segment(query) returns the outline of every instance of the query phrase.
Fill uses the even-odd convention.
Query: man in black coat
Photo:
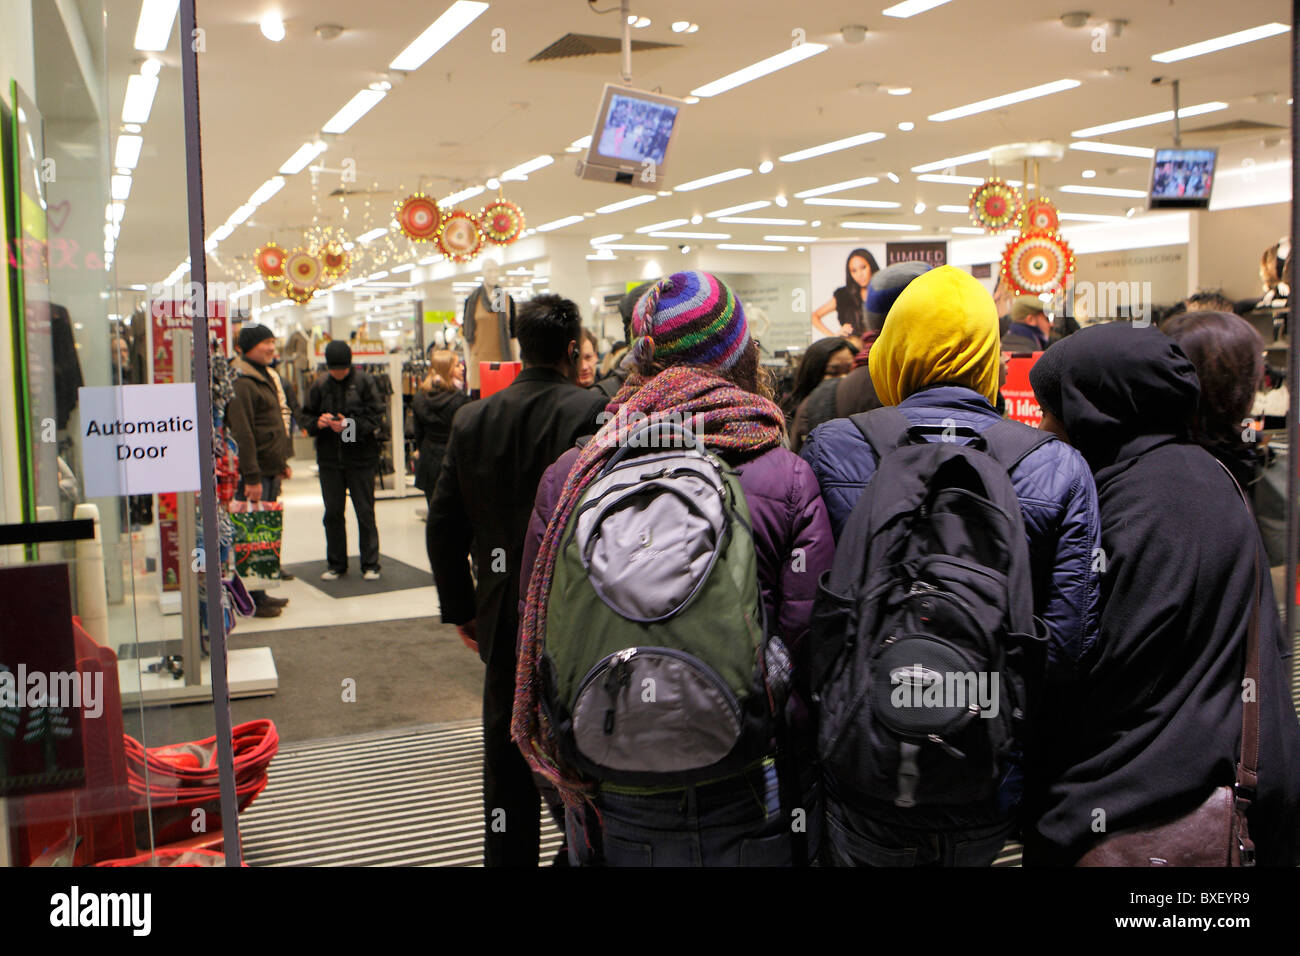
[[[323,522],[326,530],[328,567],[320,579],[333,582],[347,572],[346,498],[350,494],[358,525],[361,566],[364,580],[379,580],[380,573],[378,533],[374,513],[374,486],[378,463],[378,434],[383,422],[383,401],[372,377],[352,367],[352,352],[346,342],[334,341],[326,345],[325,356],[328,373],[311,385],[300,416],[305,430],[315,438],[320,483],[325,509]]]
[[[574,303],[555,295],[541,295],[520,308],[516,328],[524,369],[509,387],[485,399],[462,407],[456,415],[428,516],[427,540],[444,623],[456,624],[467,643],[477,642],[480,657],[486,663],[483,704],[485,863],[490,866],[537,866],[540,837],[539,795],[529,767],[509,735],[515,687],[518,594],[523,546],[539,482],[545,469],[582,436],[596,432],[596,418],[606,404],[604,396],[577,387],[581,318]],[[472,553],[478,570],[476,586],[466,557]]]

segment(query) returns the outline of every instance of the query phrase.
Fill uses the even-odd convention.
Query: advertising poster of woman
[[[827,336],[860,337],[865,328],[863,303],[868,283],[884,259],[884,246],[862,246],[846,243],[818,243],[811,248],[812,302],[819,302],[811,316],[811,329],[813,341]],[[822,298],[829,292],[829,298]]]

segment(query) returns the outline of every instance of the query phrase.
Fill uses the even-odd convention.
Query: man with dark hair
[[[324,350],[327,372],[312,385],[300,412],[305,430],[315,438],[319,478],[325,510],[326,553],[328,566],[320,579],[332,582],[347,573],[348,559],[346,523],[346,500],[350,494],[358,526],[360,561],[364,581],[380,579],[379,540],[374,511],[374,486],[378,463],[378,433],[383,421],[383,399],[372,377],[353,367],[351,349],[345,341],[331,341]]]
[[[485,861],[488,866],[537,866],[540,835],[539,794],[528,765],[509,735],[515,687],[518,587],[524,542],[542,472],[580,437],[594,433],[606,398],[577,386],[582,320],[575,303],[556,295],[541,295],[524,304],[517,315],[516,332],[524,368],[511,385],[487,398],[464,406],[455,416],[427,522],[427,542],[444,623],[455,624],[466,643],[476,647],[486,666],[483,702]],[[472,553],[478,571],[476,584],[466,558]]]
[[[644,282],[629,290],[620,300],[619,309],[624,331],[624,343],[631,343],[633,339],[631,332],[631,322],[633,310],[641,297],[655,283]],[[598,379],[592,387],[605,395],[609,400],[621,390],[629,372],[618,363],[607,374]]]
[[[282,413],[281,394],[277,374],[270,366],[276,354],[276,341],[273,333],[267,326],[246,324],[240,331],[238,341],[240,356],[232,363],[237,375],[234,382],[234,396],[227,407],[227,423],[230,435],[237,443],[240,477],[235,496],[239,500],[272,502],[278,498],[281,480],[290,476],[288,461],[292,454],[292,443]],[[255,617],[278,617],[287,599],[271,597],[261,589],[250,591],[256,605]]]

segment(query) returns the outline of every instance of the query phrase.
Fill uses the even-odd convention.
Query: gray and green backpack
[[[635,786],[679,786],[727,775],[769,754],[790,679],[789,659],[779,638],[767,636],[748,507],[736,473],[712,454],[694,446],[689,432],[653,426],[635,434],[608,462],[582,496],[562,536],[551,589],[541,656],[542,704],[555,731],[562,760],[589,778]]]

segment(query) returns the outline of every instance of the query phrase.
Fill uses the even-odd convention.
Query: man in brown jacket
[[[245,325],[239,333],[239,349],[242,355],[233,362],[237,375],[234,385],[235,395],[227,407],[227,426],[238,447],[240,482],[235,494],[238,500],[271,502],[278,499],[281,479],[290,476],[288,460],[292,453],[292,444],[282,413],[281,392],[272,378],[277,373],[269,366],[276,353],[276,343],[273,333],[263,325]],[[250,592],[257,606],[255,617],[278,617],[287,599],[270,597],[263,589]]]

